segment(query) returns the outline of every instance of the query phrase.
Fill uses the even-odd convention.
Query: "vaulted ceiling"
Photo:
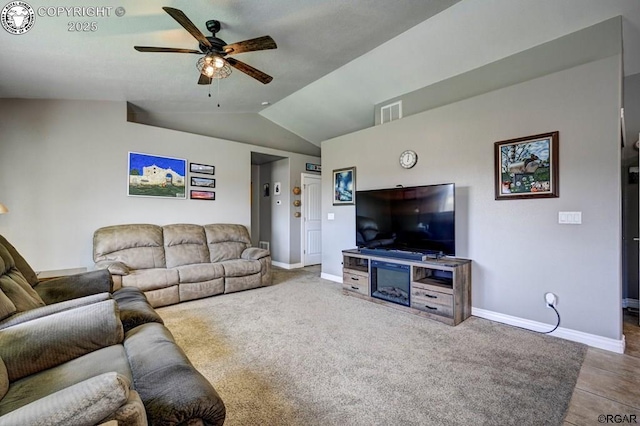
[[[168,0],[160,3],[123,0],[109,8],[109,16],[67,16],[74,3],[54,5],[41,0],[29,2],[36,13],[34,26],[22,36],[0,30],[0,98],[107,100],[128,102],[141,122],[299,152],[318,155],[320,141],[373,125],[373,106],[383,101],[469,71],[615,16],[622,15],[626,74],[640,73],[640,2],[636,0],[406,0],[273,0],[260,2],[248,0]],[[236,70],[227,78],[210,86],[197,85],[196,54],[135,52],[133,45],[198,49],[198,42],[162,9],[162,5],[181,9],[206,36],[205,21],[216,18],[223,26],[217,37],[231,43],[269,34],[277,43],[278,49],[237,54],[238,59],[274,77],[267,86]],[[87,7],[104,7],[104,2],[82,1],[82,11],[91,12]],[[96,22],[85,31],[69,31],[83,28],[85,22]],[[124,7],[124,16],[116,16],[115,7]]]

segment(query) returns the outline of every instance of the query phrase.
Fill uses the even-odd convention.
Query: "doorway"
[[[302,228],[301,232],[302,238],[302,258],[303,266],[316,265],[322,263],[322,246],[321,225],[322,221],[321,202],[321,176],[301,173],[302,191],[302,220],[301,224]]]

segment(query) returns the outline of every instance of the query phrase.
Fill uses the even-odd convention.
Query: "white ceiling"
[[[622,15],[626,76],[640,72],[640,0],[414,0],[279,0],[261,1],[239,0],[168,0],[161,3],[121,0],[112,7],[123,6],[127,13],[117,18],[112,10],[110,17],[37,17],[33,28],[25,35],[13,35],[0,29],[0,98],[71,99],[128,101],[146,112],[188,117],[224,113],[257,113],[316,145],[329,138],[370,126],[373,122],[373,106],[386,100],[471,70],[618,15]],[[197,49],[197,42],[181,26],[162,10],[162,5],[180,8],[206,36],[205,22],[210,19],[220,19],[223,29],[216,35],[229,43],[266,35],[272,36],[278,45],[277,50],[238,54],[237,58],[273,76],[273,82],[264,85],[237,71],[212,89],[212,98],[208,97],[209,87],[197,85],[196,55],[167,53],[141,53],[134,50],[134,45]],[[93,32],[68,32],[69,22],[95,21],[98,29]],[[104,6],[105,2],[86,0],[81,2],[58,3],[54,6]],[[33,9],[52,6],[50,1],[30,0]],[[262,101],[270,101],[271,107],[261,106]]]

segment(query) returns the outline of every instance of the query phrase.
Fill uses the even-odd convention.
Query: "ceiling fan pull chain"
[[[217,78],[217,91],[218,105],[217,103],[218,109],[220,106],[220,102],[219,104],[220,96],[220,78]]]

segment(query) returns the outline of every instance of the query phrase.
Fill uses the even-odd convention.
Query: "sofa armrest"
[[[48,280],[38,284],[34,288],[46,304],[51,304],[82,297],[101,293],[113,291],[113,281],[109,272],[105,270],[99,270]]]
[[[149,424],[183,425],[192,424],[204,424],[210,426],[222,426],[225,420],[226,410],[224,403],[209,381],[194,368],[181,348],[177,345],[168,329],[159,323],[147,323],[133,329],[126,334],[124,344],[130,364],[136,390],[139,394],[146,408]]]
[[[96,303],[111,299],[111,293],[100,293],[98,294],[84,297],[54,304],[18,313],[0,322],[0,330],[9,327],[14,326],[29,321],[71,309]]]
[[[100,270],[105,269],[109,271],[113,275],[122,275],[120,276],[129,275],[130,271],[129,267],[121,261],[117,261],[103,260],[104,261],[99,261],[95,263],[96,269]]]
[[[255,247],[249,247],[242,252],[241,257],[242,259],[249,260],[258,260],[265,257],[270,256],[270,252],[267,250]]]
[[[122,343],[124,332],[115,300],[107,300],[101,302],[60,312],[0,330],[0,357],[4,362],[11,382],[31,374],[48,369],[101,348]]]
[[[117,410],[121,406],[126,403],[131,385],[128,379],[114,372],[110,372],[93,377],[46,396],[8,413],[0,417],[0,426],[17,425],[82,425],[97,424]]]

